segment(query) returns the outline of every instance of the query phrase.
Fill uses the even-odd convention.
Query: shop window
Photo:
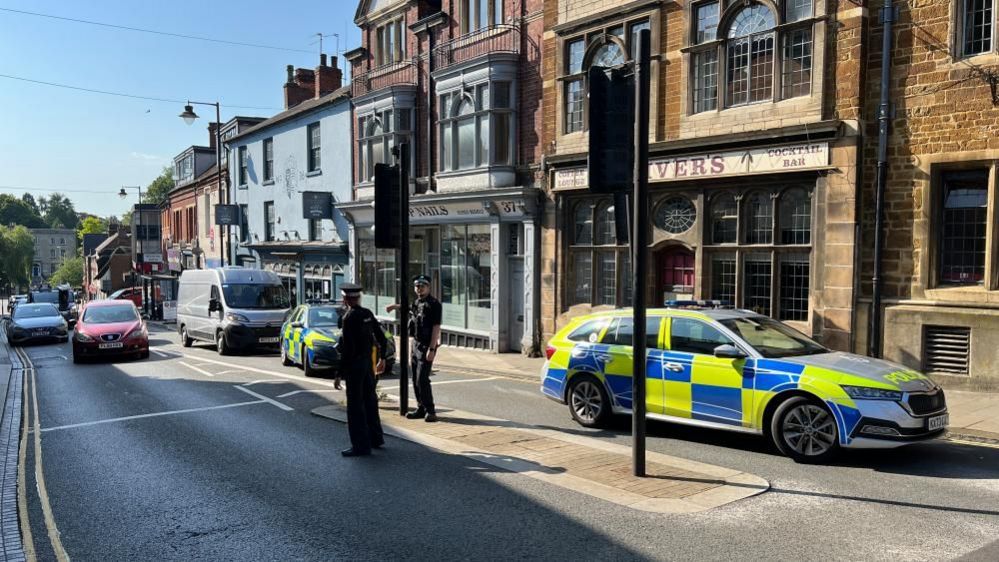
[[[719,1],[694,4],[691,13],[690,43],[691,47],[690,60],[692,114],[716,110],[720,107],[731,107],[811,95],[813,32],[813,0],[785,0],[780,3],[784,11],[783,25],[778,28],[777,14],[767,5],[757,2],[728,2],[723,11]],[[723,93],[724,99],[719,103],[719,61],[724,61],[725,68]],[[722,14],[734,12],[733,16],[724,18],[729,24],[722,30],[718,29]],[[779,74],[782,91],[774,91]]]
[[[787,191],[781,195],[779,217],[780,223],[780,238],[781,244],[809,244],[811,227],[810,200],[807,193],[802,189],[795,188]]]
[[[711,241],[715,244],[736,243],[738,232],[738,206],[735,197],[729,193],[723,193],[714,197],[711,201]]]
[[[983,284],[985,276],[985,254],[987,223],[988,170],[974,170],[976,171],[944,173],[943,178],[943,202],[940,247],[940,283],[945,284]]]
[[[736,300],[736,258],[734,254],[719,254],[712,257],[711,264],[711,273],[712,277],[711,288],[711,298],[725,302],[730,304],[734,304]]]
[[[627,246],[619,246],[616,240],[613,208],[608,200],[595,201],[580,201],[574,208],[572,215],[574,222],[572,229],[574,236],[570,243],[570,267],[571,277],[569,281],[568,301],[570,305],[581,304],[624,306],[631,302],[631,277]]]
[[[757,313],[769,316],[771,312],[771,297],[772,275],[771,258],[769,254],[755,253],[747,255],[743,266],[744,272],[743,288],[744,292],[743,299],[744,307]]]
[[[960,7],[958,15],[959,37],[959,49],[961,56],[967,57],[990,52],[994,50],[995,8],[995,0],[957,0]]]
[[[808,303],[810,270],[807,255],[786,255],[780,257],[780,303],[778,319],[794,321],[806,321],[808,317]]]
[[[745,207],[744,214],[747,223],[746,238],[746,244],[771,244],[773,239],[773,220],[772,201],[769,193],[757,192],[748,197]]]

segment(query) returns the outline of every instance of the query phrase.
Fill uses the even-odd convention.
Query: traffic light
[[[597,193],[614,193],[620,191],[629,191],[633,190],[634,134],[635,115],[634,108],[634,75],[628,67],[616,68],[591,67],[588,72],[589,90],[589,137],[588,178],[590,191]]]
[[[400,227],[399,223],[401,190],[398,167],[385,164],[375,164],[375,186],[374,210],[375,226],[374,240],[376,248],[397,249],[400,245]]]

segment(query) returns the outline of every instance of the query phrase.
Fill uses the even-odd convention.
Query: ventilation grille
[[[932,326],[924,326],[924,370],[928,372],[951,375],[969,375],[970,339],[970,328],[960,327]]]

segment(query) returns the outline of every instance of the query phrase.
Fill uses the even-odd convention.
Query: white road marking
[[[241,369],[234,369],[230,370],[226,370],[218,373],[220,375],[236,373],[243,372],[243,370]]]
[[[205,362],[233,368],[239,368],[244,371],[267,375],[289,380],[293,380],[322,386],[333,387],[332,381],[321,380],[272,371],[221,361],[192,356],[187,356],[198,359]],[[260,380],[241,385],[245,387],[264,382],[280,382],[272,380]]]
[[[278,396],[278,398],[284,398],[295,395],[303,393],[324,393],[341,392],[341,390],[331,389],[308,389],[302,390],[292,391]]]
[[[159,356],[164,357],[172,357],[175,355],[171,354],[165,353],[156,349],[150,349],[151,352],[154,353]]]
[[[178,410],[137,415],[73,424],[44,428],[40,432],[47,432],[88,426],[155,417],[214,410],[245,406],[266,403],[268,400],[257,400],[253,401],[222,405]]]
[[[238,385],[234,385],[234,387],[252,396],[256,397],[273,405],[283,410],[288,411],[293,411],[294,409],[288,406],[277,401],[257,393],[243,386]]]
[[[197,366],[186,363],[182,361],[178,361],[179,364],[197,372],[205,376],[214,377],[215,375],[209,372],[202,369]]]
[[[247,387],[258,384],[269,383],[278,383],[285,382],[282,380],[266,379],[262,379],[242,384],[241,386]]]

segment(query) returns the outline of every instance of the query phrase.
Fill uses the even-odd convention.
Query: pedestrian
[[[375,386],[373,345],[378,347],[377,368],[382,369],[388,348],[387,339],[372,312],[360,305],[361,286],[347,283],[340,286],[346,311],[342,318],[342,330],[337,345],[341,364],[334,382],[334,388],[340,389],[342,375],[346,378],[347,414],[351,448],[341,451],[344,457],[371,455],[371,448],[381,448],[385,442],[379,416]]]
[[[409,335],[412,339],[411,352],[411,370],[413,377],[414,392],[418,405],[416,410],[405,415],[409,419],[423,419],[427,422],[436,422],[437,419],[430,379],[431,371],[440,343],[440,333],[442,317],[442,305],[430,292],[430,277],[422,274],[414,277],[414,290],[417,297],[411,306],[411,313],[408,329]],[[386,311],[390,313],[398,309],[399,305],[395,303],[387,306]]]

